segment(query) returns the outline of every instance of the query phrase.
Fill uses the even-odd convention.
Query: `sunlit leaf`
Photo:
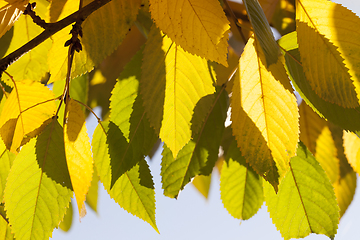
[[[353,121],[353,119],[360,118],[360,106],[354,109],[348,108],[343,108],[336,104],[328,102],[320,98],[312,89],[307,80],[304,73],[303,67],[301,63],[300,56],[298,49],[297,40],[297,35],[295,31],[281,38],[279,41],[280,46],[287,51],[285,55],[286,62],[286,66],[295,88],[300,95],[313,110],[321,116],[329,120],[347,130],[355,131],[360,129],[360,121]]]
[[[8,178],[4,196],[5,204],[5,208],[8,218],[16,239],[49,239],[54,228],[58,226],[64,215],[72,196],[72,188],[69,175],[66,164],[64,147],[63,143],[62,128],[55,119],[53,122],[48,125],[39,137],[31,139],[22,149],[15,159]]]
[[[13,240],[14,238],[13,234],[11,233],[11,229],[8,222],[7,223],[6,217],[6,213],[4,209],[4,205],[2,203],[0,206],[0,215],[1,213],[0,220],[0,239],[5,240]]]
[[[6,184],[7,178],[11,167],[15,158],[15,154],[12,153],[8,151],[5,145],[1,139],[0,142],[0,199],[3,199],[4,191]],[[1,234],[1,230],[0,232]]]
[[[244,220],[250,219],[260,208],[262,205],[264,200],[263,191],[263,185],[261,177],[248,165],[238,148],[235,139],[234,139],[226,156],[226,161],[222,167],[220,179],[220,184],[221,198],[224,206],[233,217]]]
[[[24,137],[35,137],[46,125],[55,112],[54,94],[45,86],[39,83],[28,80],[26,80],[16,83],[16,88],[15,86],[5,103],[0,119],[0,133],[3,140],[8,149],[15,153],[22,143]]]
[[[195,108],[193,119],[196,119],[198,115],[203,116],[201,112],[204,107],[203,104],[207,105],[209,101],[207,98],[214,99],[211,109],[205,118],[203,125],[199,128],[201,129],[179,152],[176,158],[174,160],[171,150],[164,144],[163,156],[161,166],[162,186],[164,190],[164,195],[169,197],[176,198],[185,185],[190,182],[193,177],[200,174],[209,175],[212,171],[218,158],[218,153],[224,128],[224,123],[226,118],[227,106],[227,95],[223,88],[218,92],[213,95],[215,96],[209,95],[201,99]]]
[[[349,132],[344,132],[343,139],[344,139],[344,143],[345,153],[348,160],[351,166],[353,167],[354,171],[360,174],[360,139],[356,134]]]
[[[45,75],[48,71],[47,58],[48,52],[51,46],[51,40],[47,39],[41,44],[25,54],[18,60],[13,63],[7,68],[7,72],[12,75],[15,81],[21,81],[25,79],[30,79],[36,81],[40,81]],[[14,27],[12,40],[8,49],[5,55],[9,54],[16,50],[28,42],[41,33],[43,29],[34,23],[31,17],[27,15],[23,15],[15,24]],[[42,17],[46,14],[48,2],[44,0],[39,0],[41,1],[36,1],[36,13]],[[8,76],[3,74],[2,78],[8,85],[13,86],[13,84]]]
[[[265,56],[266,62],[265,66],[267,67],[272,64],[276,64],[278,61],[279,50],[269,24],[263,11],[258,1],[256,0],[244,0],[247,11],[249,17],[255,33],[255,35],[262,49]]]
[[[84,49],[80,53],[76,53],[74,57],[74,65],[72,69],[72,77],[76,77],[91,70],[101,62],[106,57],[112,53],[120,44],[125,37],[136,18],[137,13],[141,2],[140,0],[113,0],[93,13],[86,19],[82,25],[83,32],[83,36],[80,40]],[[70,25],[52,36],[53,45],[50,51],[48,60],[51,74],[50,83],[65,78],[67,70],[67,62],[68,48],[64,48],[64,43],[72,37],[68,34],[72,27]],[[66,4],[60,4],[64,2],[58,0],[52,2],[50,9],[51,15],[51,20],[54,21],[58,18],[60,19],[78,10],[79,5],[79,1],[67,1]],[[92,0],[86,0],[83,4],[88,4]],[[64,5],[62,9],[58,5]],[[53,8],[59,8],[54,11]]]
[[[279,58],[278,62],[270,66],[268,71],[265,66],[265,58],[258,43],[252,37],[248,42],[240,59],[239,70],[235,76],[231,106],[232,106],[232,114],[231,116],[233,132],[242,153],[246,160],[260,176],[264,176],[276,189],[279,182],[279,178],[287,171],[290,158],[295,155],[298,138],[298,114],[297,103],[284,68]]]
[[[220,63],[227,67],[227,56],[226,58],[228,43],[227,44],[228,37],[229,23],[218,1],[214,0],[167,0],[163,1],[159,0],[149,0],[151,15],[157,25],[176,45],[180,45],[182,49],[190,53],[195,54],[206,59]]]
[[[339,164],[340,160],[338,158],[337,153],[337,149],[330,130],[326,121],[319,116],[304,102],[302,102],[299,107],[300,117],[300,139],[308,148],[313,154],[324,170],[329,178],[332,184],[336,182],[339,177],[340,172]]]
[[[21,0],[9,1],[1,0],[0,3],[0,20],[1,18],[0,27],[0,37],[1,37],[11,28],[21,15],[25,8],[29,0]]]
[[[207,176],[201,175],[197,175],[192,181],[192,183],[197,190],[207,199],[208,198],[211,182],[211,176],[212,176],[211,174]]]
[[[299,49],[306,76],[312,88],[319,96],[325,100],[339,105],[344,107],[353,108],[359,106],[359,101],[357,95],[360,95],[360,74],[355,72],[360,72],[357,54],[360,50],[359,42],[360,32],[354,31],[360,23],[360,18],[356,16],[353,12],[340,5],[330,1],[316,0],[298,0],[296,3],[296,14]]]
[[[96,168],[94,168],[94,171],[90,187],[86,197],[86,202],[88,205],[93,211],[97,212],[98,199],[99,193],[98,194],[99,182],[99,178],[96,171]]]
[[[191,120],[195,106],[200,99],[205,96],[214,92],[213,82],[215,82],[208,70],[208,65],[206,60],[186,52],[178,45],[174,44],[167,36],[162,36],[157,28],[153,27],[150,33],[144,50],[144,54],[142,70],[142,76],[140,85],[142,97],[144,102],[144,107],[151,124],[156,131],[160,131],[159,136],[170,149],[175,159],[179,152],[191,138]]]
[[[93,162],[90,143],[90,140],[87,133],[85,123],[85,116],[79,104],[74,99],[68,99],[66,103],[64,129],[64,139],[66,158],[71,180],[78,206],[80,218],[84,217],[86,213],[85,205],[84,202],[91,183],[93,171]]]
[[[112,176],[111,175],[111,160],[108,151],[108,147],[106,143],[106,134],[103,130],[108,131],[109,122],[104,122],[102,123],[104,130],[99,124],[94,133],[92,143],[95,164],[101,181],[112,198],[123,208],[130,213],[142,219],[147,222],[158,232],[155,220],[155,192],[152,177],[146,162],[142,160],[134,167],[125,173],[115,182],[114,186],[110,190]]]
[[[73,209],[72,202],[70,202],[69,206],[66,212],[64,217],[59,226],[60,229],[66,232],[68,232],[70,229],[72,225],[73,215]]]
[[[339,208],[336,201],[334,190],[328,178],[320,165],[301,142],[297,151],[297,155],[291,159],[290,165],[290,169],[279,186],[279,190],[277,194],[269,184],[265,184],[265,200],[273,222],[282,235],[284,239],[297,238],[303,238],[311,233],[324,234],[334,239],[339,221]]]

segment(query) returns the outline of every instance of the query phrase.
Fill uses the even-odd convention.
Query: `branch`
[[[59,31],[71,24],[79,19],[83,19],[84,20],[92,13],[112,0],[94,0],[94,1],[82,8],[76,12],[61,20],[57,22],[53,23],[48,23],[46,28],[43,32],[27,43],[21,47],[0,60],[0,76],[2,75],[3,71],[5,71],[10,64],[20,58],[24,54],[34,48],[54,34]]]

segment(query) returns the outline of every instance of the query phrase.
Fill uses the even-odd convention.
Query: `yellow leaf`
[[[231,106],[232,108],[232,124],[233,132],[242,153],[246,160],[253,168],[276,188],[279,182],[279,177],[283,176],[287,170],[290,158],[295,154],[299,134],[297,102],[281,61],[280,56],[277,63],[270,66],[268,71],[265,66],[265,57],[258,43],[252,38],[250,38],[245,48],[239,64],[239,71],[235,76]]]
[[[172,40],[186,51],[200,56],[212,61],[215,61],[224,65],[227,66],[227,55],[229,23],[222,9],[218,0],[150,0],[150,9],[152,17],[159,28]]]
[[[140,85],[144,103],[144,107],[151,124],[156,130],[160,132],[159,136],[165,143],[172,152],[174,159],[180,150],[191,138],[192,133],[191,122],[195,106],[202,97],[214,93],[213,79],[208,70],[208,65],[206,60],[197,56],[190,54],[174,43],[167,36],[161,36],[157,28],[153,27],[149,34],[148,40],[145,48],[142,69],[142,76]]]
[[[11,152],[15,152],[21,146],[24,136],[33,137],[38,134],[41,129],[46,126],[47,122],[55,113],[55,101],[48,101],[55,98],[54,97],[53,93],[46,87],[40,83],[29,80],[24,80],[20,82],[17,82],[14,88],[5,103],[0,118],[0,133],[6,146]]]
[[[25,6],[28,4],[29,0],[22,0],[8,1],[0,0],[0,20],[1,18],[0,25],[0,37],[2,37],[13,25],[18,19],[21,15],[24,10],[25,10]]]
[[[320,164],[325,171],[329,178],[332,184],[333,184],[338,180],[339,176],[339,160],[337,156],[337,149],[331,132],[326,121],[318,116],[304,101],[299,105],[300,119],[300,139],[308,148],[314,155],[316,159]]]
[[[79,104],[74,100],[70,99],[66,104],[64,130],[64,140],[67,163],[71,180],[78,206],[80,218],[86,215],[86,211],[84,202],[91,183],[93,171],[93,162],[90,144],[90,140],[87,134],[85,123],[85,116]]]
[[[360,66],[358,63],[358,56],[360,52],[360,43],[359,45],[360,33],[359,29],[360,19],[354,13],[338,4],[324,0],[297,0],[296,5],[296,14],[299,49],[301,54],[301,58],[305,71],[306,76],[312,87],[321,98],[344,107],[352,108],[360,106],[358,102],[360,91]]]
[[[345,154],[350,164],[355,171],[359,174],[360,174],[360,138],[355,134],[351,132],[345,132],[344,130],[343,140],[344,138],[344,144]]]

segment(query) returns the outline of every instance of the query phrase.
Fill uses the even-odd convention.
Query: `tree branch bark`
[[[71,24],[79,19],[85,20],[89,15],[98,9],[106,4],[112,0],[94,0],[94,1],[77,11],[65,18],[57,22],[53,23],[48,23],[46,29],[40,34],[31,40],[21,47],[0,60],[0,77],[10,64],[20,58],[24,54],[34,48],[54,34],[59,31]]]

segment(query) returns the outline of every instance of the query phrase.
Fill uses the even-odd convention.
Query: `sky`
[[[80,223],[75,203],[74,206],[74,215],[72,228],[66,233],[58,229],[53,230],[53,240],[75,240],[84,239],[89,240],[102,239],[111,240],[115,239],[134,240],[142,239],[153,240],[167,240],[220,239],[233,240],[237,239],[256,240],[261,239],[274,240],[283,239],[273,224],[264,204],[255,216],[246,221],[240,221],[232,217],[223,206],[220,198],[219,177],[217,173],[213,174],[209,196],[207,200],[189,183],[180,194],[177,200],[163,196],[160,175],[161,147],[149,163],[155,184],[156,214],[156,220],[160,235],[155,231],[149,224],[125,211],[113,200],[112,200],[99,182],[98,212],[96,213],[87,206],[87,214]],[[352,203],[341,220],[335,240],[360,240],[360,194],[358,190]],[[346,0],[338,0],[334,2],[340,3],[352,10],[359,15],[360,11],[360,1]],[[324,240],[329,238],[323,235],[312,234],[304,240]],[[91,134],[96,126],[96,121],[92,118],[88,123],[88,130]]]

